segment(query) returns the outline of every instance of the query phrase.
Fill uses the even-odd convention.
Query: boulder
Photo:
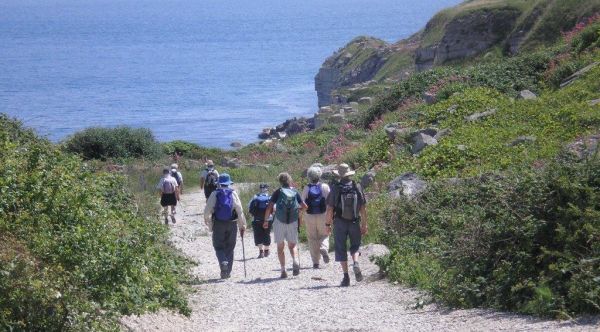
[[[587,103],[591,106],[595,106],[600,104],[600,99],[594,99],[596,100],[592,100]]]
[[[276,138],[280,139],[284,139],[287,135],[288,134],[284,131],[278,131],[275,136]]]
[[[222,166],[232,168],[239,168],[243,165],[242,164],[240,160],[236,158],[232,158],[224,157],[221,164]]]
[[[413,133],[412,135],[415,135],[421,133],[430,136],[434,137],[438,133],[438,129],[436,128],[426,128],[424,129],[420,129]]]
[[[423,133],[417,133],[417,134],[411,137],[412,144],[412,148],[411,153],[413,154],[417,154],[421,152],[422,150],[428,146],[435,145],[439,142],[433,137]]]
[[[397,177],[388,184],[388,192],[394,197],[404,196],[408,198],[414,198],[425,190],[428,184],[413,173],[406,173]]]
[[[278,142],[275,146],[275,149],[277,152],[286,153],[288,152],[288,150],[283,144]]]
[[[600,132],[595,134],[589,135],[578,139],[566,147],[568,152],[578,159],[582,160],[595,155],[598,149],[598,144],[600,141]]]
[[[518,137],[508,144],[508,146],[515,146],[527,143],[531,143],[535,142],[537,138],[534,136],[520,136]]]
[[[331,164],[322,167],[322,174],[321,178],[325,181],[331,181],[335,179],[336,177],[336,175],[332,172],[337,169],[337,165],[335,164]]]
[[[390,123],[384,126],[384,130],[390,140],[394,141],[399,138],[403,137],[409,134],[411,130],[411,128],[404,127],[403,123],[397,122],[395,123]]]
[[[519,92],[518,99],[529,100],[533,100],[537,99],[537,95],[531,91],[529,90],[523,90]]]
[[[431,105],[436,103],[437,102],[437,98],[435,93],[431,92],[425,92],[423,95],[423,99],[427,105]]]
[[[474,122],[479,120],[490,116],[496,113],[498,111],[495,109],[490,109],[488,110],[480,113],[476,113],[465,117],[465,120],[469,122]]]
[[[291,122],[286,130],[286,134],[288,135],[292,135],[300,133],[307,131],[309,126],[307,121],[293,121],[295,122]]]
[[[583,68],[567,78],[560,84],[560,88],[563,88],[571,84],[590,71],[600,64],[600,62],[595,62]]]
[[[231,147],[236,148],[240,148],[244,145],[241,142],[237,141],[233,142],[230,145]]]
[[[331,107],[332,106],[322,106],[324,107],[320,107],[319,112],[320,113],[325,113],[323,114],[332,113],[333,111]]]
[[[345,119],[343,115],[341,114],[334,114],[329,118],[329,122],[335,124],[341,124],[345,123]]]
[[[458,107],[459,106],[455,104],[453,105],[452,105],[445,111],[449,113],[450,114],[455,114],[457,111]]]
[[[261,139],[265,140],[270,138],[271,137],[270,133],[267,133],[263,131],[264,132],[261,132],[258,136],[259,139]]]
[[[376,172],[375,170],[369,170],[361,179],[360,183],[363,189],[365,189],[369,187],[375,182]]]
[[[451,129],[447,128],[446,128],[437,132],[434,136],[434,138],[438,141],[442,138],[451,134]]]
[[[350,102],[349,104],[350,108],[351,106],[353,110],[358,111],[359,105],[359,103],[357,102]]]
[[[358,103],[365,105],[371,105],[373,101],[372,97],[363,97],[358,100]]]

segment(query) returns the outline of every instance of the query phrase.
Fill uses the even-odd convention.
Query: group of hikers
[[[352,261],[352,268],[357,282],[363,281],[363,277],[359,263],[361,239],[367,232],[366,198],[360,185],[351,179],[355,172],[346,164],[341,164],[332,172],[335,177],[329,184],[321,181],[322,171],[320,164],[315,164],[306,171],[310,182],[300,193],[293,185],[292,177],[287,173],[278,174],[279,187],[270,195],[268,183],[259,184],[260,191],[250,201],[247,207],[252,219],[252,228],[259,259],[270,256],[271,230],[277,249],[277,253],[281,269],[280,278],[287,278],[285,249],[286,243],[292,260],[292,273],[295,277],[300,274],[298,247],[300,226],[305,226],[313,268],[318,269],[322,260],[325,264],[329,263],[329,238],[333,230],[335,253],[335,261],[339,262],[343,271],[343,276],[340,286],[345,287],[350,285],[348,258],[348,248]],[[212,234],[212,241],[219,265],[221,279],[226,279],[230,277],[234,260],[234,253],[238,230],[243,240],[246,228],[246,221],[242,203],[238,194],[232,187],[233,181],[228,173],[219,174],[212,161],[208,160],[205,168],[200,175],[200,186],[206,196],[206,205],[204,211],[204,220]],[[156,188],[160,191],[165,225],[169,223],[169,216],[175,224],[176,205],[183,188],[183,179],[176,163],[163,170],[164,174]]]

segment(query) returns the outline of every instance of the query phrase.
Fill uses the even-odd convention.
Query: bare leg
[[[285,270],[285,250],[284,252],[285,243],[283,242],[279,243],[277,243],[277,252],[282,272],[283,271]]]
[[[298,253],[296,243],[288,243],[288,247],[293,260],[294,264],[298,264]]]
[[[347,261],[344,261],[340,262],[340,264],[342,268],[344,274],[348,273],[348,263]]]

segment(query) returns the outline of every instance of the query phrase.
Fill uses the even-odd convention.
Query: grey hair
[[[313,182],[318,182],[322,175],[322,171],[320,167],[312,166],[309,169],[308,167],[307,174],[308,178]]]
[[[289,173],[285,172],[278,174],[278,179],[279,183],[283,186],[291,186],[292,180],[292,178]]]

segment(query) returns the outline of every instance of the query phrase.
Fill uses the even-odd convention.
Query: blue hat
[[[224,173],[219,176],[218,182],[220,185],[224,185],[228,186],[234,183],[231,179],[230,175],[226,173]]]

